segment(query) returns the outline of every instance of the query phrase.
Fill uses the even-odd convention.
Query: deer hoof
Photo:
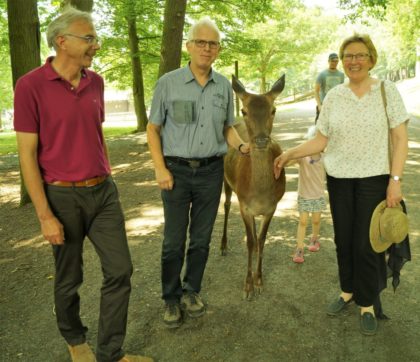
[[[252,301],[254,296],[254,291],[252,290],[244,290],[243,295],[243,299],[247,301]]]

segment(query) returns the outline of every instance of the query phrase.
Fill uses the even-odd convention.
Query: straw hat
[[[408,233],[408,220],[407,216],[403,211],[401,204],[396,207],[390,208],[386,207],[386,199],[377,205],[372,215],[370,227],[370,240],[373,250],[378,253],[384,252],[387,249],[394,243],[400,243],[405,239]]]

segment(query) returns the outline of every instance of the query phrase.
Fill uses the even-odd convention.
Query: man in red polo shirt
[[[83,280],[83,242],[86,236],[91,240],[100,259],[104,277],[102,286],[96,356],[96,361],[152,361],[146,357],[125,355],[122,346],[126,332],[127,314],[131,284],[132,264],[127,241],[124,218],[115,184],[112,179],[102,127],[104,119],[104,80],[94,72],[87,70],[100,47],[90,14],[73,9],[69,9],[49,24],[47,34],[48,44],[56,50],[56,56],[48,58],[44,66],[39,67],[18,80],[15,93],[14,127],[16,132],[22,173],[27,189],[32,200],[45,238],[52,244],[56,270],[54,293],[58,328],[66,341],[73,361],[95,361],[95,356],[86,342],[86,328],[82,323],[79,313],[80,306],[78,290]]]

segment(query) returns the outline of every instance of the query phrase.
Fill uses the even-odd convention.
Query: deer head
[[[247,92],[243,84],[234,76],[232,76],[232,85],[233,89],[242,102],[242,113],[248,132],[251,148],[261,149],[265,149],[269,144],[276,109],[274,105],[274,101],[279,94],[283,91],[285,84],[285,75],[283,74],[274,84],[269,92],[261,95],[253,94]]]

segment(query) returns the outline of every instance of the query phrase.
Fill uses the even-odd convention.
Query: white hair
[[[74,8],[69,6],[65,10],[62,14],[52,21],[48,26],[46,35],[47,39],[48,46],[57,49],[57,45],[55,41],[56,37],[63,34],[69,27],[73,23],[79,20],[87,21],[86,22],[93,25],[93,20],[90,13],[78,10]]]
[[[215,22],[211,20],[208,16],[207,16],[200,19],[192,25],[188,33],[187,42],[193,40],[195,36],[199,29],[204,28],[204,27],[213,30],[217,35],[218,41],[220,41],[221,37],[220,31]]]

